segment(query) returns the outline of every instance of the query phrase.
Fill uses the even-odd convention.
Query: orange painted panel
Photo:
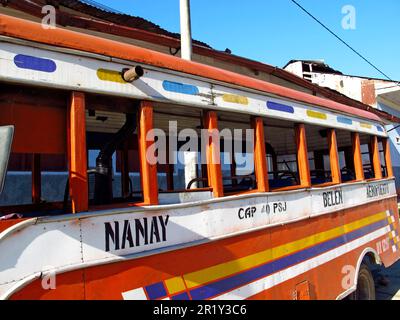
[[[147,151],[150,146],[154,143],[154,139],[147,140],[147,136],[149,131],[153,129],[153,106],[151,102],[146,101],[142,101],[139,112],[139,132],[138,136],[139,146],[139,153],[141,173],[140,177],[143,193],[143,200],[145,204],[150,205],[158,205],[158,187],[157,168],[157,164],[147,162]],[[156,159],[152,159],[151,158],[152,162]]]
[[[357,181],[362,181],[365,179],[364,174],[362,158],[361,149],[360,138],[359,133],[354,132],[350,135],[352,135],[352,148],[354,159],[354,163],[356,178]]]
[[[68,140],[69,149],[68,147],[70,190],[70,195],[72,203],[72,207],[73,213],[83,212],[88,210],[88,188],[87,165],[86,134],[85,101],[85,94],[77,92],[72,92],[71,97],[71,101],[68,114],[68,131],[69,135]]]
[[[208,130],[209,138],[206,151],[207,165],[208,177],[209,185],[213,190],[214,197],[223,197],[224,195],[223,187],[222,172],[221,172],[219,139],[220,139],[218,131],[218,120],[217,113],[213,111],[208,111],[204,113],[203,120],[204,128]]]
[[[78,278],[85,282],[85,299],[122,299],[122,293],[166,280],[240,258],[291,242],[350,223],[383,211],[389,208],[396,210],[396,201],[391,199],[376,202],[355,208],[309,219],[286,225],[241,235],[205,244],[132,260],[93,267],[60,275],[56,278],[62,286],[54,291],[48,292],[40,288],[40,279],[25,288],[12,298],[25,299],[41,298],[46,299],[74,299],[82,293]],[[252,299],[292,299],[297,297],[298,285],[308,280],[310,299],[334,299],[345,290],[342,282],[345,275],[342,271],[344,266],[349,265],[355,267],[364,248],[369,247],[375,248],[378,240],[382,240],[385,236],[359,247],[326,263],[290,279],[273,288],[250,297]],[[384,265],[390,265],[398,257],[389,250],[381,256]],[[395,210],[395,221],[399,219]],[[394,226],[398,229],[398,223]]]
[[[328,139],[329,151],[331,168],[332,182],[336,184],[342,183],[341,182],[341,175],[338,152],[337,143],[336,133],[334,129],[330,129],[329,131],[328,129]]]
[[[254,150],[255,172],[257,184],[257,188],[259,192],[268,192],[269,190],[268,172],[267,163],[265,144],[264,129],[264,124],[262,118],[253,118],[252,121],[252,125],[254,132],[255,141],[254,144]]]
[[[45,105],[13,104],[8,104],[3,101],[0,105],[0,125],[15,125],[15,132],[12,150],[13,153],[31,153],[54,154],[66,154],[66,110]]]

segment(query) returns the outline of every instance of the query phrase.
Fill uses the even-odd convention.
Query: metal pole
[[[190,0],[180,0],[180,18],[181,40],[181,58],[187,60],[192,60],[192,44],[191,31],[190,8]]]

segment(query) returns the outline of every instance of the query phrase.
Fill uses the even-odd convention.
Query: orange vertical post
[[[37,204],[41,203],[41,158],[40,154],[33,154],[32,157],[32,203]]]
[[[72,203],[72,212],[75,213],[88,211],[88,189],[87,166],[86,133],[85,101],[85,97],[84,93],[76,92],[72,92],[71,97],[71,102],[69,106],[67,117],[68,125],[68,147],[69,169],[69,178],[70,196]]]
[[[309,165],[308,156],[306,136],[305,128],[305,124],[296,124],[295,128],[297,151],[298,167],[300,179],[300,183],[301,187],[306,188],[311,187],[311,181]]]
[[[331,169],[332,183],[339,184],[341,183],[341,175],[340,168],[338,151],[337,142],[336,131],[333,129],[329,129],[328,132],[328,138],[329,150]]]
[[[209,185],[213,190],[214,197],[223,197],[224,193],[223,188],[223,184],[221,168],[220,159],[220,149],[217,113],[213,111],[205,112],[203,120],[204,124],[204,129],[208,130],[208,141],[206,141],[206,155],[207,163],[208,181]]]
[[[386,164],[387,172],[389,178],[394,177],[393,169],[392,164],[390,148],[390,142],[389,138],[383,138],[382,141],[384,151],[384,155]]]
[[[352,145],[354,161],[354,165],[356,178],[357,181],[362,181],[365,179],[362,159],[361,146],[359,133],[353,131],[352,136]]]
[[[264,130],[264,126],[263,119],[259,117],[252,119],[252,127],[254,131],[254,159],[255,175],[257,183],[257,188],[259,192],[269,192],[269,187],[267,162],[265,144]]]
[[[154,138],[147,134],[153,129],[153,106],[151,102],[147,101],[142,101],[139,108],[138,119],[139,128],[138,129],[139,154],[141,174],[141,182],[143,193],[143,200],[145,205],[158,205],[158,186],[157,167],[156,158],[148,159],[147,156],[155,157],[155,155],[148,155],[147,152],[148,148],[154,143]]]
[[[372,136],[371,139],[371,145],[372,157],[373,161],[374,175],[376,179],[382,179],[382,171],[379,152],[379,147],[378,140],[377,136]]]

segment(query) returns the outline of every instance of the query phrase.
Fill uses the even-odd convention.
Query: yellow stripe
[[[222,97],[225,102],[235,103],[244,105],[248,105],[249,103],[248,98],[243,96],[236,95],[230,94],[224,94],[223,97]]]
[[[257,253],[235,260],[224,263],[191,273],[184,275],[183,277],[188,288],[192,288],[245,270],[253,268],[257,266],[279,258],[290,254],[311,246],[337,237],[363,227],[386,218],[386,212],[382,212],[372,216],[323,232],[286,244]]]
[[[372,125],[365,123],[360,123],[360,125],[361,127],[371,129],[372,127]]]
[[[98,69],[97,71],[97,75],[100,80],[113,82],[127,84],[123,79],[120,72],[111,70],[103,69]]]
[[[169,294],[171,294],[171,295],[176,293],[179,292],[186,290],[185,284],[182,278],[183,277],[175,277],[165,281],[166,286],[168,290]]]
[[[326,114],[311,110],[307,110],[307,115],[310,117],[320,119],[326,120],[327,119],[327,115]]]

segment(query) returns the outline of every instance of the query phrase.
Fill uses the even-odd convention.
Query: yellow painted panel
[[[243,96],[236,95],[230,94],[224,94],[223,97],[222,97],[225,102],[235,103],[237,104],[248,105],[249,103],[248,98]]]
[[[307,110],[307,114],[308,116],[313,118],[325,120],[327,119],[327,115],[323,113],[311,110]]]
[[[298,251],[311,246],[337,237],[358,229],[386,218],[386,212],[382,212],[375,215],[361,219],[351,223],[323,232],[289,243],[257,253],[235,260],[224,263],[201,270],[188,274],[183,276],[187,287],[191,288],[246,270]]]
[[[123,79],[120,72],[111,70],[103,69],[98,69],[97,71],[97,75],[100,80],[114,82],[118,83],[127,84]]]

